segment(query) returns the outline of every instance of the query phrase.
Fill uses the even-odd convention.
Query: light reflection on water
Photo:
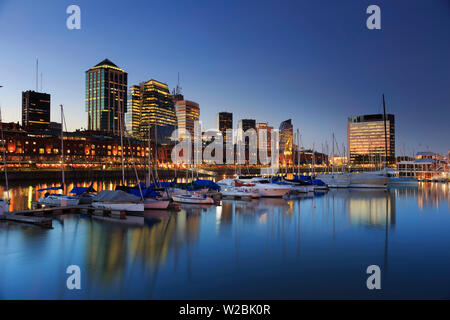
[[[182,205],[181,212],[154,211],[143,217],[134,217],[131,225],[102,221],[76,214],[62,216],[54,220],[54,229],[48,230],[9,223],[0,223],[0,298],[66,299],[95,298],[134,299],[185,298],[230,298],[234,299],[249,298],[450,298],[450,222],[448,185],[428,183],[415,188],[399,188],[388,190],[332,190],[326,193],[282,199],[262,199],[250,201],[223,200],[221,206]],[[40,195],[28,186],[12,187],[12,202],[17,210]],[[366,267],[372,264],[380,265],[383,274],[381,291],[374,292],[366,289]],[[67,290],[65,268],[72,264],[80,265],[82,272],[82,291]],[[108,183],[108,188],[113,190],[113,183]]]

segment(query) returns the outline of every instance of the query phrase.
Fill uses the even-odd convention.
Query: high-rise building
[[[175,107],[176,115],[177,119],[178,129],[184,129],[188,131],[191,135],[192,139],[194,138],[194,122],[199,120],[200,114],[200,109],[199,104],[192,101],[186,100],[179,100],[175,102]]]
[[[238,121],[238,126],[237,139],[238,143],[240,140],[242,143],[244,138],[243,135],[246,131],[250,129],[255,129],[256,131],[256,121],[253,119],[242,119]],[[248,146],[248,143],[245,143],[246,146]]]
[[[88,112],[88,129],[103,131],[117,135],[120,134],[120,125],[124,120],[124,115],[127,111],[127,73],[109,60],[105,59],[97,65],[86,71],[86,112]]]
[[[233,129],[233,114],[228,112],[219,112],[216,117],[216,129],[220,131],[221,132],[223,136],[225,136],[226,130],[229,129]]]
[[[140,86],[130,86],[129,93],[127,102],[128,104],[126,116],[126,121],[127,131],[136,137],[139,136],[140,125],[141,117],[141,100],[142,94],[141,96],[142,91]]]
[[[381,163],[385,161],[386,143],[387,141],[387,161],[390,162],[394,161],[395,157],[395,117],[391,114],[386,114],[386,136],[385,131],[384,118],[383,114],[375,114],[371,115],[365,115],[352,117],[348,118],[347,129],[347,140],[349,152],[349,159],[352,164],[358,163],[360,164]]]
[[[50,125],[50,102],[51,98],[50,94],[32,91],[26,91],[22,93],[22,126],[29,130],[37,130],[48,129]]]
[[[271,148],[271,137],[273,129],[273,127],[268,125],[268,123],[257,123],[256,125],[256,129],[258,140],[258,148],[267,150],[269,152]],[[262,141],[260,141],[260,131],[262,130],[266,130],[267,139]]]
[[[292,164],[293,136],[293,128],[292,121],[293,120],[289,119],[281,122],[279,129],[280,134],[279,143],[279,148],[281,155],[282,164]]]
[[[137,137],[147,137],[151,129],[150,136],[152,136],[156,125],[156,129],[158,133],[158,138],[160,143],[167,143],[174,129],[176,129],[177,123],[173,99],[168,88],[167,84],[152,79],[146,82],[142,82],[137,86],[130,87],[130,96],[132,101],[128,104],[132,106],[131,114],[128,118],[131,123],[130,125],[133,129],[133,134]],[[166,140],[164,142],[160,139]]]

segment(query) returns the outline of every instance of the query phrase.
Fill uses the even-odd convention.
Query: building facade
[[[228,112],[219,112],[216,117],[216,129],[220,131],[221,133],[224,138],[226,134],[226,130],[231,129],[232,131],[233,127],[233,114]]]
[[[198,103],[192,101],[186,100],[178,100],[175,104],[175,108],[177,120],[178,129],[180,130],[182,129],[187,130],[190,134],[193,139],[194,136],[194,125],[195,121],[199,121],[200,113],[200,108]]]
[[[268,152],[268,156],[270,156],[271,146],[271,139],[273,128],[273,127],[268,125],[268,123],[258,123],[256,124],[256,128],[258,143],[258,148],[261,149],[265,150]],[[260,139],[264,136],[261,133],[262,130],[265,130],[267,139],[263,140]]]
[[[142,82],[137,86],[133,86],[130,92],[130,96],[132,100],[129,104],[132,106],[131,115],[126,117],[131,118],[129,126],[133,128],[133,135],[138,138],[148,138],[150,133],[150,139],[154,134],[156,128],[159,143],[167,143],[173,131],[177,126],[177,120],[175,112],[174,101],[166,84],[153,79],[146,82]]]
[[[293,162],[292,154],[293,156],[293,129],[292,120],[288,118],[288,120],[281,122],[279,129],[280,134],[279,143],[280,153],[280,157],[281,165],[291,165]]]
[[[22,93],[22,126],[30,130],[44,130],[49,128],[50,124],[50,103],[51,98],[50,94],[32,91],[26,91]]]
[[[395,160],[395,117],[391,114],[386,115],[386,136],[385,131],[384,118],[383,114],[357,116],[348,118],[347,129],[347,143],[349,151],[348,156],[351,164],[356,164],[373,165],[385,162],[385,154],[387,153],[387,162],[392,164]],[[387,138],[387,152],[385,145],[386,144],[385,137]]]
[[[106,59],[101,62],[87,71],[86,72],[86,111],[88,114],[88,130],[102,131],[116,135],[120,135],[121,125],[125,123],[124,115],[127,111],[127,73],[109,60]]]

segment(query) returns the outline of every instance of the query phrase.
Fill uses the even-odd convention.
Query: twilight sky
[[[450,146],[450,0],[399,0],[393,1],[357,0],[275,1],[167,0],[163,1],[147,0],[124,1],[114,0],[38,0],[0,0],[0,86],[0,101],[5,121],[21,121],[21,91],[35,88],[35,56],[39,57],[40,70],[43,74],[43,91],[52,93],[52,121],[59,121],[58,105],[64,103],[69,129],[86,127],[84,72],[107,57],[129,73],[129,86],[152,78],[167,83],[172,89],[176,84],[179,71],[185,98],[200,103],[202,120],[205,128],[215,127],[215,114],[220,111],[233,111],[235,125],[240,118],[251,118],[278,127],[281,121],[292,118],[295,127],[300,129],[304,146],[309,147],[314,143],[319,152],[334,132],[340,145],[346,142],[346,122],[348,116],[382,112],[381,94],[385,93],[388,112],[396,115],[397,155],[410,154],[414,151],[429,150],[446,153]],[[71,3],[81,7],[81,30],[67,30],[66,25],[66,9]],[[366,8],[372,4],[381,6],[381,30],[367,30],[366,25]]]

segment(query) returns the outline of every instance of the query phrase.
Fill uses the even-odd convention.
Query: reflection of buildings
[[[360,191],[354,190],[348,190],[347,207],[348,215],[352,224],[360,224],[372,227],[378,227],[385,226],[386,222],[391,228],[395,227],[396,219],[396,211],[395,198],[389,191],[381,190],[364,190]]]
[[[348,118],[347,131],[347,144],[349,147],[349,157],[351,163],[368,164],[384,162],[385,154],[385,135],[384,118],[383,114],[375,114],[373,115],[367,115],[352,117]],[[387,151],[388,161],[393,162],[395,159],[395,120],[394,115],[388,113],[386,121],[387,143]]]
[[[135,260],[144,262],[146,271],[151,274],[158,272],[158,266],[166,261],[171,250],[176,257],[183,246],[188,246],[194,242],[198,241],[200,222],[200,213],[203,209],[189,208],[181,211],[176,215],[170,215],[157,223],[146,224],[143,228],[122,228],[116,224],[112,226],[102,222],[97,223],[93,220],[90,224],[90,238],[87,242],[87,253],[88,267],[91,273],[102,282],[111,283],[127,276],[125,272],[128,263],[134,263]],[[142,277],[147,276],[143,273]]]

